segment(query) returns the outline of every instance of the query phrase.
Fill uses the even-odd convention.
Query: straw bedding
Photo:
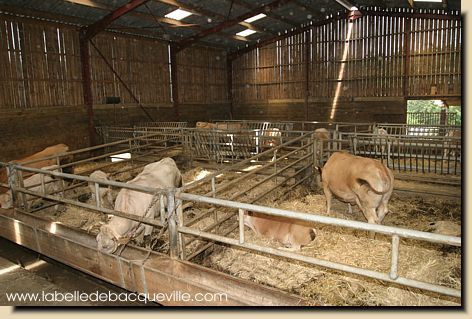
[[[278,288],[305,297],[312,305],[397,305],[401,306],[454,305],[460,304],[460,300],[454,298],[389,284],[355,275],[346,274],[279,258],[272,257],[222,245],[216,245],[213,251],[198,260],[205,266],[262,284]],[[315,226],[317,238],[309,245],[301,250],[300,254],[388,273],[390,262],[390,238],[378,234],[373,241],[366,232],[319,224]],[[444,285],[458,289],[461,287],[461,249],[452,247],[401,239],[398,273],[402,276]],[[451,201],[413,196],[401,196],[394,193],[389,205],[390,212],[385,218],[383,224],[411,229],[456,235],[461,223],[461,201]],[[292,191],[290,197],[283,201],[278,201],[284,190],[283,186],[259,202],[264,205],[311,214],[326,215],[324,197],[320,192],[316,193],[303,186]],[[106,215],[66,205],[62,212],[56,212],[52,207],[35,213],[71,226],[83,229],[93,234],[98,233],[100,225],[106,221]],[[353,206],[353,214],[349,215],[345,204],[335,201],[330,216],[346,219],[365,221],[363,214]],[[280,244],[262,237],[247,228],[245,234],[247,242],[278,248]],[[270,187],[274,186],[275,181],[270,181],[246,193],[238,200],[249,202]],[[260,181],[263,177],[256,176],[237,184],[219,197],[228,198],[233,194],[247,188],[249,183]],[[213,171],[203,172],[203,168],[194,168],[183,173],[183,182],[187,184]],[[184,211],[184,217],[186,222],[209,209],[208,205],[196,204]],[[203,229],[214,222],[212,213],[191,227]],[[217,185],[240,176],[236,173],[226,173],[216,179]],[[219,234],[237,223],[234,217],[216,230]],[[193,193],[205,194],[211,190],[209,183],[205,183]],[[122,181],[128,180],[138,173],[139,169],[125,176],[119,176]],[[187,248],[189,252],[193,251],[203,243],[199,241],[193,243]],[[224,209],[218,212],[220,218],[229,212],[236,214],[235,210]],[[73,191],[77,194],[87,191],[87,186]],[[238,238],[237,229],[228,236]],[[160,251],[166,251],[166,247],[162,245]]]
[[[221,246],[203,263],[211,267],[243,278],[298,294],[306,298],[314,305],[443,305],[457,305],[460,300],[414,289],[409,289],[399,286],[390,286],[385,283],[355,275],[344,274],[296,262],[273,258],[226,246]],[[372,241],[366,232],[324,225],[315,225],[317,237],[310,245],[302,249],[300,254],[378,271],[389,272],[391,239],[378,234]],[[399,267],[398,272],[402,276],[444,285],[459,289],[461,285],[461,255],[460,248],[447,248],[441,245],[425,244],[415,241],[402,239],[400,248]],[[384,220],[385,225],[404,227],[425,231],[431,231],[431,223],[441,219],[460,226],[460,203],[435,200],[426,200],[418,197],[406,199],[395,196],[391,199],[390,212]],[[302,212],[326,215],[324,195],[310,194],[293,199],[272,206]],[[334,206],[330,216],[347,219],[365,220],[359,210],[354,209],[354,216],[349,216],[346,205],[338,202]],[[280,244],[266,240],[246,228],[245,235],[248,242],[278,248]]]

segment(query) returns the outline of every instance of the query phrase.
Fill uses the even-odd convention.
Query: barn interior
[[[0,0],[0,166],[0,194],[12,194],[12,207],[0,208],[0,282],[5,292],[16,292],[11,278],[20,278],[35,291],[58,289],[65,292],[74,288],[64,283],[66,277],[87,278],[78,289],[151,294],[178,291],[193,293],[225,293],[226,300],[151,300],[150,304],[168,306],[197,305],[412,306],[462,306],[462,164],[461,118],[451,109],[462,106],[462,27],[461,2],[457,0],[426,1],[410,0],[196,0],[54,0],[50,1]],[[395,176],[388,213],[381,225],[369,224],[359,206],[348,214],[346,204],[336,199],[328,213],[319,170],[337,150],[381,161]],[[317,235],[311,243],[296,251],[244,225],[248,211],[309,223]],[[154,227],[151,237],[131,237],[112,253],[100,251],[96,238],[111,215]],[[174,159],[182,175],[182,186],[169,190],[129,185],[147,166],[169,156]],[[155,216],[120,211],[114,206],[117,195],[125,189],[152,195],[157,204]],[[435,101],[440,111],[409,112],[410,101]],[[26,159],[33,154],[59,143],[67,145],[66,151]],[[90,175],[99,169],[107,174],[107,180],[99,180]],[[100,198],[101,187],[107,188],[109,199]],[[26,185],[32,175],[40,178],[35,185]],[[321,139],[316,131],[324,128],[327,135]],[[1,296],[0,304],[16,305]],[[60,185],[49,192],[48,184]]]

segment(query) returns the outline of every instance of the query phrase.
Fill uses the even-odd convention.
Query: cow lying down
[[[62,188],[62,184],[61,180],[53,178],[54,176],[44,174],[44,190],[45,194],[49,194],[58,195],[54,193],[59,192]],[[25,188],[33,192],[42,193],[41,174],[33,174],[33,175],[23,180],[24,189]],[[2,209],[8,209],[13,207],[13,203],[11,190],[8,190],[6,193],[0,194],[0,205]],[[26,201],[29,201],[29,206],[33,208],[40,206],[42,202],[42,198],[40,198],[27,194],[25,197]],[[43,167],[40,169],[46,170],[57,171],[57,165]],[[54,208],[58,209],[57,204]]]
[[[300,250],[302,246],[305,246],[315,239],[315,230],[302,221],[276,216],[267,215],[255,212],[247,212],[244,216],[244,224],[257,233],[267,238],[275,240],[291,250]]]
[[[345,152],[335,152],[330,157],[324,166],[321,171],[321,177],[327,204],[327,213],[329,214],[333,195],[350,205],[357,204],[360,209],[369,223],[380,224],[385,216],[388,212],[388,202],[391,196],[393,189],[394,178],[393,173],[378,160],[356,156]]]
[[[46,148],[41,151],[21,159],[11,160],[10,163],[20,164],[31,161],[40,159],[54,155],[56,155],[67,152],[70,148],[64,144],[58,144],[56,145],[50,146]],[[28,167],[37,168],[49,167],[49,166],[57,164],[56,157],[51,159],[47,159],[24,165],[24,166]],[[7,172],[5,168],[0,168],[0,183],[8,183]],[[5,191],[0,187],[0,193],[3,193]],[[31,174],[25,174],[23,176],[27,175]]]
[[[150,235],[152,231],[152,226],[147,225],[134,221],[116,216],[113,216],[108,223],[102,226],[99,233],[96,238],[99,250],[108,253],[113,253],[118,247],[119,243],[125,243],[129,240],[139,235],[144,231],[144,235]],[[181,174],[173,159],[169,158],[164,158],[158,162],[152,163],[145,166],[143,171],[132,180],[127,182],[127,184],[139,185],[158,189],[182,187],[182,179]],[[153,195],[127,189],[123,188],[117,195],[114,210],[147,218],[154,218],[160,207],[159,200],[148,210],[153,200]],[[145,215],[147,209],[148,213]]]

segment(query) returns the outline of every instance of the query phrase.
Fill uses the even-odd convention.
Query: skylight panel
[[[181,9],[177,9],[165,15],[166,19],[167,18],[178,20],[181,20],[191,15],[192,15],[192,13]]]
[[[261,13],[257,15],[256,15],[245,20],[244,21],[248,23],[250,23],[263,18],[267,16],[266,15],[262,13]]]
[[[236,33],[236,35],[244,37],[246,37],[252,34],[256,33],[256,31],[249,29],[245,29],[247,30],[244,30],[240,32]]]

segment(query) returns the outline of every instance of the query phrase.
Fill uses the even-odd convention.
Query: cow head
[[[97,242],[97,246],[100,251],[103,252],[111,254],[117,250],[118,244],[116,239],[113,233],[107,225],[103,225],[102,227],[101,225],[100,231],[96,238]]]
[[[249,227],[250,229],[255,230],[255,226],[253,222],[253,213],[251,212],[246,211],[243,218],[244,225]]]
[[[1,208],[6,209],[12,208],[13,206],[12,198],[11,193],[10,191],[9,191],[5,193],[0,195],[0,204]]]

